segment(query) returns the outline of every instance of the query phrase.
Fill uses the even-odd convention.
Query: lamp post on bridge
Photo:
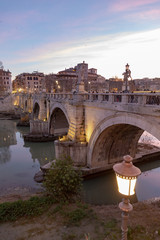
[[[129,200],[128,197],[134,194],[135,194],[135,190],[136,182],[137,178],[141,173],[140,169],[134,166],[132,162],[133,158],[131,156],[127,155],[123,157],[123,161],[122,163],[118,163],[113,166],[113,170],[115,171],[117,182],[118,187],[118,191],[126,197],[124,198],[123,198],[122,202],[119,203],[119,207],[122,211],[122,223],[121,228],[122,232],[122,236],[121,240],[127,240],[127,238],[128,226],[127,228],[128,222],[129,212],[133,210],[133,206],[131,205]]]

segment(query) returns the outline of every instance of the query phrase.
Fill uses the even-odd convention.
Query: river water
[[[11,193],[15,194],[22,190],[28,190],[31,192],[36,192],[41,190],[41,184],[36,183],[34,180],[34,175],[39,171],[39,167],[53,160],[55,156],[54,142],[46,142],[40,143],[28,142],[24,142],[23,138],[23,134],[29,132],[29,128],[25,127],[17,127],[16,124],[17,122],[13,120],[0,120],[0,195],[6,195]],[[84,192],[83,196],[85,201],[89,203],[100,204],[111,204],[118,203],[123,196],[118,193],[117,188],[116,182],[115,175],[112,170],[102,175],[92,178],[85,180],[83,184]],[[157,161],[151,162],[141,163],[138,167],[141,169],[142,173],[138,178],[136,188],[136,194],[131,198],[131,202],[147,200],[152,198],[156,198],[160,197],[160,159],[155,160]]]

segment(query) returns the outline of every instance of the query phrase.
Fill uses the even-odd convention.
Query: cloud
[[[113,76],[117,76],[122,77],[122,72],[126,69],[124,69],[127,62],[130,64],[133,78],[149,77],[153,77],[160,76],[160,72],[159,65],[157,60],[160,54],[159,41],[160,43],[160,29],[150,31],[133,33],[125,33],[108,35],[82,40],[71,42],[50,43],[46,45],[42,45],[33,50],[24,52],[18,55],[17,54],[17,59],[12,59],[13,64],[18,66],[23,65],[24,69],[29,69],[33,70],[38,69],[47,73],[52,72],[56,72],[68,67],[75,66],[78,62],[86,61],[89,65],[89,67],[93,67],[98,69],[98,73],[108,78]]]
[[[132,20],[134,19],[136,21],[141,19],[142,20],[150,20],[148,19],[153,20],[155,20],[160,19],[160,9],[151,9],[149,10],[143,11],[132,13],[126,16],[128,19],[132,19]]]
[[[139,7],[151,4],[156,3],[159,1],[157,0],[136,0],[132,1],[124,0],[119,0],[117,1],[111,5],[110,10],[111,10],[115,12],[120,12],[130,10],[132,10],[138,7]]]

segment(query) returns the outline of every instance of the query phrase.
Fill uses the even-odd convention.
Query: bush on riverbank
[[[79,196],[82,188],[82,180],[81,171],[79,171],[75,170],[73,166],[73,162],[70,157],[65,157],[65,155],[62,159],[58,159],[54,162],[52,163],[51,167],[47,173],[46,173],[44,182],[43,184],[46,190],[57,202],[61,202],[72,201]]]

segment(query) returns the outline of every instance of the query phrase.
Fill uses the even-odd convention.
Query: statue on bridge
[[[128,91],[129,93],[129,88],[128,79],[130,78],[132,80],[131,74],[131,70],[129,68],[129,64],[127,63],[125,67],[126,67],[126,71],[121,75],[124,75],[124,82],[122,87],[122,91],[127,93]]]

